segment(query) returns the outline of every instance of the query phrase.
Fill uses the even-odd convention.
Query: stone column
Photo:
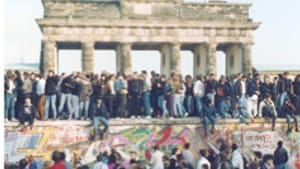
[[[180,50],[180,44],[178,43],[173,43],[175,44],[171,44],[171,54],[172,52],[171,62],[170,69],[171,67],[171,72],[181,73],[181,65]]]
[[[243,44],[243,56],[242,61],[243,73],[247,74],[248,73],[252,73],[252,45],[254,44],[250,43],[245,43],[247,44]]]
[[[200,74],[202,75],[206,75],[208,71],[208,60],[207,53],[208,55],[207,46],[208,45],[202,44],[195,46],[193,53],[194,53],[194,77]]]
[[[94,72],[94,42],[83,42],[81,43],[82,51],[82,71],[87,73],[88,72]]]
[[[217,72],[217,68],[216,70],[217,66],[216,60],[217,44],[215,43],[209,43],[208,46],[208,74],[212,73],[216,74]]]
[[[124,72],[126,74],[131,74],[132,72],[131,54],[131,48],[132,44],[128,43],[122,43],[118,45],[116,51],[117,55],[116,60],[117,67],[117,71],[122,72]]]
[[[229,75],[235,74],[239,73],[243,71],[242,68],[242,50],[241,45],[237,44],[233,44],[228,47],[225,52],[226,54],[226,74]]]
[[[41,61],[41,71],[44,76],[46,76],[49,70],[53,69],[56,73],[57,69],[57,49],[56,42],[54,41],[43,41],[43,46],[42,44],[43,49]]]
[[[160,51],[161,55],[161,74],[163,74],[169,76],[171,72],[170,73],[171,69],[170,67],[171,61],[171,52],[170,45],[168,44],[162,44],[161,47]]]

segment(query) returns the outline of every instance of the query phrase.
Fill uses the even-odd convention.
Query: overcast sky
[[[300,64],[300,58],[298,50],[300,43],[300,0],[240,0],[236,2],[249,2],[253,3],[250,12],[250,16],[255,21],[262,22],[261,26],[254,34],[253,60],[254,64]],[[43,9],[41,0],[5,0],[5,46],[5,63],[26,62],[39,62],[40,51],[42,35],[34,18],[42,18],[43,14]],[[159,65],[160,57],[158,51],[147,52],[133,51],[133,70],[139,71],[143,69],[149,70],[153,69],[159,71]],[[72,70],[81,70],[80,51],[60,51],[59,63],[61,68],[60,72],[64,71],[68,72]],[[111,71],[115,70],[115,55],[113,51],[95,51],[95,69],[99,72],[104,69]],[[182,51],[182,69],[184,74],[192,73],[192,53]],[[224,69],[225,59],[223,55],[218,53],[218,72],[223,73]],[[189,0],[193,2],[198,0]],[[70,59],[72,62],[70,65]]]

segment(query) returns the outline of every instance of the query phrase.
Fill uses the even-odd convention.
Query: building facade
[[[249,17],[249,9],[252,4],[240,3],[230,3],[221,1],[194,3],[188,3],[181,0],[54,0],[43,0],[44,12],[44,17],[36,20],[43,34],[40,68],[42,73],[46,74],[49,69],[58,70],[58,50],[63,49],[82,49],[82,70],[85,72],[93,72],[94,52],[95,49],[112,49],[116,51],[116,64],[117,70],[128,74],[132,72],[131,53],[132,50],[158,50],[161,54],[161,73],[168,75],[173,71],[181,73],[180,50],[189,50],[193,52],[194,56],[194,74],[201,74],[216,73],[216,52],[221,49],[226,55],[226,74],[230,75],[235,73],[242,72],[247,73],[252,71],[252,57],[253,31],[257,29],[260,23],[252,21]]]

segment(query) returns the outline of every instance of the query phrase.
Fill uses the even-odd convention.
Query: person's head
[[[54,151],[52,154],[52,159],[55,163],[63,159],[62,158],[62,157],[60,152],[58,151]]]
[[[46,161],[43,163],[43,167],[41,168],[45,169],[49,169],[52,165],[52,162],[50,161]]]
[[[267,154],[263,156],[263,163],[264,163],[270,166],[273,166],[273,155],[269,154]]]
[[[54,70],[49,70],[48,73],[48,77],[50,77],[54,76]]]
[[[278,141],[277,144],[278,147],[282,147],[283,146],[283,142],[282,141]]]
[[[259,151],[254,151],[255,158],[258,159],[262,159],[262,153]]]
[[[244,75],[242,75],[241,79],[242,81],[246,81],[247,77]]]
[[[265,97],[265,98],[267,101],[271,101],[272,97],[272,95],[268,93],[267,93]]]
[[[27,160],[30,164],[30,162],[34,161],[34,159],[33,155],[29,155],[27,156]]]
[[[66,155],[63,151],[59,153],[61,153],[61,158],[63,161],[64,159],[65,161]]]
[[[165,75],[161,75],[160,79],[162,82],[166,81],[166,76]]]
[[[185,149],[189,149],[190,147],[190,143],[186,143],[184,146]]]
[[[154,151],[159,150],[159,145],[155,145],[154,147],[153,145],[153,149]]]
[[[13,72],[7,72],[7,78],[10,80],[15,80],[16,76]]]
[[[176,148],[173,148],[171,154],[173,155],[177,155],[179,152],[178,148],[174,147]]]
[[[231,147],[232,149],[232,151],[234,151],[238,149],[238,148],[237,144],[233,143]]]
[[[215,78],[216,78],[214,73],[210,73],[212,74],[209,74],[209,79],[211,80],[215,80]]]
[[[131,151],[130,154],[130,158],[133,159],[137,159],[137,152],[135,151]]]
[[[133,72],[132,79],[136,80],[138,77],[138,73],[137,72]]]
[[[208,164],[202,164],[201,168],[204,169],[209,169],[209,168]]]
[[[30,106],[31,104],[31,99],[28,97],[26,97],[24,103],[26,104],[24,105]]]
[[[207,150],[205,149],[200,149],[199,152],[200,157],[206,157],[207,155]]]
[[[75,79],[76,82],[80,82],[81,79],[80,76],[76,76]]]
[[[231,102],[231,97],[229,96],[227,96],[225,100],[227,104],[230,104]]]
[[[103,99],[100,97],[98,97],[96,101],[96,102],[98,105],[102,104]]]
[[[19,165],[19,169],[25,169],[28,163],[29,162],[25,159],[21,159],[18,164]]]
[[[289,78],[289,72],[284,72],[283,75],[284,78]]]
[[[269,82],[270,84],[270,77],[267,75],[265,75],[264,78],[264,82],[268,84]]]

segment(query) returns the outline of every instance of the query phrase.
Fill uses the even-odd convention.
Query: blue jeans
[[[286,117],[288,124],[288,128],[290,131],[291,127],[290,125],[292,124],[290,124],[291,122],[291,117],[293,119],[296,126],[295,128],[298,129],[298,118],[294,115],[288,115],[290,114],[286,115]]]
[[[213,116],[209,115],[205,115],[203,118],[204,128],[206,135],[208,132],[208,124],[209,120],[212,126],[212,129],[210,130],[214,130],[216,122],[216,118]]]
[[[104,129],[100,132],[103,133],[104,133],[108,130],[109,126],[108,120],[103,117],[99,116],[95,116],[93,119],[94,135],[94,139],[96,138],[99,133],[99,124],[100,124],[104,125]]]
[[[55,119],[57,115],[56,104],[56,96],[55,94],[53,95],[46,95],[45,109],[45,113],[44,118],[47,119],[48,119],[49,115],[49,107],[51,103],[51,107],[53,114],[53,118]]]
[[[90,101],[88,100],[84,101],[80,101],[80,112],[81,116],[85,117],[83,118],[88,118],[88,112]]]
[[[184,113],[183,106],[181,104],[181,95],[179,94],[174,94],[174,116],[177,117],[182,117]]]
[[[280,94],[280,99],[279,106],[280,110],[281,110],[284,104],[285,99],[289,98],[288,97],[287,92],[284,92]]]
[[[203,102],[202,97],[198,96],[196,96],[194,97],[196,106],[196,111],[199,117],[202,117],[203,115],[202,108],[203,110]]]
[[[72,106],[71,102],[72,96],[70,93],[66,94],[67,93],[61,93],[60,100],[59,108],[59,112],[62,113],[64,108],[65,103],[67,103],[67,107],[68,111],[69,114],[66,115],[70,115],[72,111]],[[64,116],[63,114],[60,115]]]
[[[14,94],[5,94],[5,118],[8,118],[9,114],[11,115],[11,118],[15,118],[15,101],[16,95]]]
[[[164,99],[164,95],[160,95],[159,97],[158,95],[158,106],[162,111],[162,115],[164,118],[167,114],[166,101]]]
[[[143,101],[145,109],[145,112],[146,116],[151,116],[152,112],[151,114],[151,107],[150,96],[150,92],[148,91],[146,92],[144,92],[143,97]]]
[[[193,111],[193,97],[191,96],[187,96],[186,99],[186,109],[188,113],[192,113]]]
[[[79,96],[75,95],[72,95],[72,101],[73,111],[72,109],[70,116],[69,114],[69,119],[72,119],[73,114],[75,114],[75,117],[76,119],[79,118],[79,108],[80,108],[79,104],[80,104],[79,100]]]

